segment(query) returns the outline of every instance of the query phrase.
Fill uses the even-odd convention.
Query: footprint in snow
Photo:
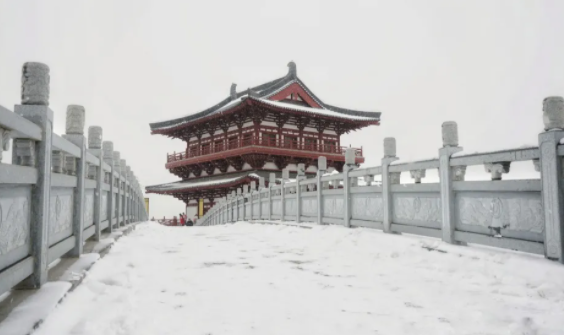
[[[405,302],[404,304],[406,307],[420,309],[424,307],[417,305],[410,302]]]

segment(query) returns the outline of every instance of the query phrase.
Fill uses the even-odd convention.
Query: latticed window
[[[223,150],[223,141],[221,140],[217,140],[219,141],[215,141],[215,145],[214,146],[215,152],[219,152]]]
[[[311,138],[305,138],[305,150],[313,151],[317,151],[317,139]]]
[[[252,145],[253,143],[252,139],[253,139],[252,133],[248,133],[243,135],[243,145],[245,146]]]
[[[229,144],[229,149],[233,149],[237,148],[238,144],[238,140],[237,136],[233,136],[228,139]]]
[[[210,152],[210,144],[208,143],[204,144],[202,144],[201,148],[203,149],[201,150],[203,155],[211,153]]]
[[[262,145],[267,146],[276,146],[276,134],[268,133],[263,133],[262,136]]]
[[[284,140],[284,147],[287,148],[297,148],[298,144],[297,137],[293,136],[285,135]]]
[[[336,143],[335,141],[331,141],[325,140],[324,143],[324,152],[336,152]]]

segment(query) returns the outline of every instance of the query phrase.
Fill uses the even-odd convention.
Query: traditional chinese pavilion
[[[322,155],[326,157],[329,169],[343,171],[345,147],[341,146],[340,135],[371,125],[379,125],[380,113],[353,110],[332,106],[319,99],[298,77],[295,63],[290,61],[288,73],[283,77],[240,92],[236,92],[236,84],[232,84],[229,97],[206,110],[176,119],[150,124],[152,134],[159,134],[186,141],[186,151],[167,155],[166,168],[182,180],[176,182],[146,187],[148,193],[168,194],[185,202],[186,206],[196,206],[203,202],[204,212],[212,206],[216,200],[262,176],[266,178],[270,172],[280,173],[285,168],[295,172],[298,163],[305,163],[306,173],[315,174],[317,170],[317,158]],[[357,164],[365,162],[361,148],[355,150]]]

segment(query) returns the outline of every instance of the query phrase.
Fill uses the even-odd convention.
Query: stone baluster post
[[[88,146],[91,153],[99,159],[99,166],[94,165],[90,166],[89,176],[94,178],[96,181],[96,188],[94,191],[94,217],[95,231],[94,240],[99,241],[101,234],[101,216],[102,198],[104,174],[103,165],[102,136],[102,128],[98,126],[90,126],[88,133]]]
[[[276,185],[276,174],[274,173],[270,173],[269,175],[268,194],[268,213],[267,217],[269,221],[272,220],[272,207],[273,209],[272,200],[272,187]]]
[[[343,183],[344,205],[344,227],[351,227],[350,221],[352,216],[351,200],[351,181],[349,176],[349,172],[355,167],[355,150],[352,148],[347,148],[345,152],[345,163],[343,169]]]
[[[560,142],[564,137],[564,98],[555,96],[545,98],[543,102],[543,117],[545,128],[545,132],[539,134],[540,168],[541,173],[544,225],[545,257],[564,263],[564,201],[561,190],[564,188],[563,164],[562,159],[558,154],[558,147]]]
[[[115,225],[118,229],[120,225],[120,210],[122,201],[121,200],[122,191],[121,188],[121,181],[120,152],[115,150],[113,153],[113,172],[114,174],[112,179],[115,185],[114,187],[116,192],[114,195],[116,200],[115,201]]]
[[[259,177],[259,219],[264,219],[263,217],[267,213],[263,213],[262,202],[263,204],[262,195],[266,186],[265,185],[265,178],[263,177]]]
[[[120,226],[124,226],[126,224],[125,220],[126,194],[126,186],[125,182],[126,168],[127,164],[125,159],[120,159],[119,164],[120,162],[120,193],[121,191],[120,198],[121,196],[120,203],[120,220],[118,220]]]
[[[131,197],[130,184],[129,185],[130,179],[131,170],[130,166],[126,165],[125,168],[126,171],[124,175],[125,177],[125,183],[124,181],[125,189],[125,197],[126,199],[124,205],[124,223],[128,225],[131,221],[130,214],[130,201]]]
[[[242,203],[242,216],[241,220],[244,221],[246,218],[246,192],[247,190],[245,185],[243,185],[242,188],[242,197],[241,195]]]
[[[394,137],[389,137],[384,139],[384,156],[381,163],[382,169],[382,194],[384,211],[383,212],[383,228],[384,232],[388,233],[392,232],[391,228],[392,218],[393,213],[392,212],[393,208],[391,191],[391,187],[393,180],[391,180],[389,170],[389,165],[399,159],[396,156],[396,141]]]
[[[297,166],[296,187],[296,222],[299,223],[301,218],[302,208],[301,195],[303,190],[300,184],[301,181],[306,179],[305,172],[305,164],[300,162]]]
[[[289,172],[288,168],[286,168],[282,170],[281,189],[281,221],[285,221],[285,184],[288,179],[289,181]]]
[[[316,187],[317,197],[317,218],[318,224],[322,225],[323,223],[322,219],[323,215],[323,197],[322,193],[323,187],[322,178],[327,169],[327,158],[321,155],[318,159],[318,168],[316,177],[317,181]]]
[[[16,105],[14,109],[15,113],[39,126],[42,130],[41,141],[37,142],[29,139],[14,138],[13,159],[13,165],[23,165],[37,167],[37,182],[32,188],[30,207],[30,227],[31,255],[33,259],[33,273],[27,280],[20,284],[20,288],[38,288],[47,281],[48,267],[48,253],[51,177],[52,150],[53,113],[49,107],[49,83],[50,79],[48,66],[40,63],[24,63],[22,71],[21,105]]]
[[[7,129],[0,127],[0,164],[2,161],[3,151],[8,151],[10,146],[9,147],[10,141],[11,131]]]
[[[76,158],[69,155],[66,160],[67,164],[67,169],[71,174],[76,176],[77,180],[77,186],[74,191],[73,204],[73,234],[75,237],[75,246],[67,255],[73,257],[78,257],[82,254],[84,238],[83,237],[85,214],[85,181],[87,172],[86,169],[86,139],[84,135],[85,115],[85,111],[83,106],[75,105],[69,105],[67,109],[66,122],[66,133],[63,137],[80,148],[81,156]]]
[[[239,188],[238,187],[235,191],[235,198],[234,196],[235,204],[234,211],[233,216],[234,214],[233,221],[235,222],[239,221],[239,207],[240,199],[239,201],[241,189]]]
[[[250,219],[253,220],[254,212],[254,195],[256,192],[256,181],[252,180],[250,186]]]
[[[107,194],[107,208],[106,217],[108,221],[108,231],[111,233],[113,230],[113,226],[115,223],[115,219],[112,217],[115,212],[115,205],[114,205],[116,197],[114,192],[115,192],[114,174],[113,151],[113,142],[109,141],[104,141],[102,145],[103,154],[103,158],[104,162],[110,166],[110,171],[106,173],[106,182],[109,186],[109,191]]]
[[[439,151],[439,165],[440,185],[442,220],[442,235],[443,241],[453,244],[456,243],[454,235],[455,231],[454,200],[454,194],[452,185],[454,180],[453,175],[454,175],[453,170],[450,166],[450,159],[453,154],[462,150],[462,149],[458,144],[458,132],[456,122],[450,121],[442,123],[442,131],[443,147]]]

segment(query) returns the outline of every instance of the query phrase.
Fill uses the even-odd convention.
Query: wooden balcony
[[[338,161],[344,161],[344,154],[347,147],[328,144],[307,143],[303,142],[274,139],[256,138],[254,136],[242,139],[232,140],[228,142],[223,141],[195,147],[185,152],[167,154],[167,162],[166,167],[169,168],[185,165],[194,164],[240,155],[254,153],[260,153],[285,156],[298,157],[316,158],[320,156],[326,156],[329,160]],[[362,148],[354,148],[357,163],[363,163],[364,160]]]

